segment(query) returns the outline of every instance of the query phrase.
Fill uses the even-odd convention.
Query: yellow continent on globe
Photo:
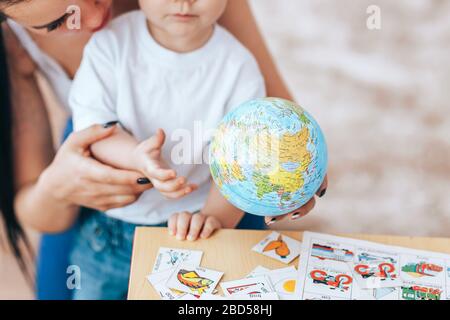
[[[298,163],[299,166],[293,171],[289,171],[278,165],[270,172],[266,175],[262,174],[254,174],[253,177],[254,182],[257,187],[257,197],[262,198],[266,193],[270,193],[274,191],[281,193],[292,193],[303,187],[304,183],[303,174],[310,164],[311,160],[311,155],[307,148],[309,137],[309,130],[305,126],[302,130],[295,134],[285,134],[278,140],[279,148],[279,160],[273,163]]]

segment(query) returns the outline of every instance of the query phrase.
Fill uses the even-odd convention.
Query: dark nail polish
[[[267,221],[267,225],[271,225],[275,223],[276,221],[277,223],[277,218],[275,217],[273,218],[268,222]]]
[[[326,194],[327,190],[326,188],[324,189],[323,189],[319,195],[320,199],[321,198]]]
[[[103,125],[103,128],[106,129],[110,128],[118,124],[120,122],[116,121],[112,121],[110,122],[109,122]]]
[[[144,185],[151,184],[151,181],[147,178],[139,178],[138,180],[137,178],[137,183],[140,185]]]

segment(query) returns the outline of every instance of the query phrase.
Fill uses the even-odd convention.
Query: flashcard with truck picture
[[[441,286],[427,285],[418,285],[415,283],[405,282],[401,288],[400,296],[400,300],[411,300],[415,301],[420,300],[446,300],[444,294],[443,288]]]
[[[180,249],[169,248],[161,247],[158,252],[153,269],[152,268],[152,273],[156,273],[171,269],[177,266],[181,262],[196,266],[200,265],[203,253],[204,252],[199,251]]]
[[[344,268],[338,269],[327,267],[317,267],[311,266],[307,271],[305,283],[304,287],[305,291],[312,293],[335,297],[337,298],[350,299],[352,295],[352,289],[354,281],[351,272],[350,272]]]
[[[225,296],[262,293],[268,293],[274,291],[271,284],[269,279],[265,276],[259,276],[237,280],[225,282],[221,283],[220,285]]]
[[[288,264],[298,257],[300,253],[301,247],[301,242],[281,234],[277,232],[273,232],[265,238],[252,248],[253,252],[254,251],[275,259],[283,263]]]
[[[201,295],[204,293],[213,293],[223,275],[223,272],[215,271],[200,267],[182,263],[175,268],[174,271],[168,280],[166,284],[168,288],[176,290],[195,295]]]
[[[446,281],[446,263],[444,259],[437,259],[432,257],[426,256],[410,255],[406,254],[402,256],[401,263],[401,275],[404,281],[412,281],[419,284],[425,284],[440,285]]]
[[[360,287],[366,289],[372,289],[388,287],[399,287],[402,283],[399,270],[399,256],[392,252],[371,249],[357,248],[354,259],[353,274]]]
[[[447,299],[450,291],[450,274],[449,267],[450,255],[385,245],[371,242],[310,232],[305,232],[299,262],[299,273],[296,290],[296,294],[300,299],[321,298],[368,300],[440,300]]]

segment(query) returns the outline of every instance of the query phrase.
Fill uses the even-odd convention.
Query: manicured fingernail
[[[187,237],[188,242],[189,241],[194,241],[194,237],[190,235]]]
[[[277,218],[275,217],[273,218],[269,221],[268,220],[267,225],[271,225],[275,223],[276,221],[277,223]]]
[[[112,121],[110,122],[109,122],[103,125],[103,128],[106,129],[110,128],[118,124],[120,122],[116,121]]]
[[[138,180],[137,178],[137,183],[140,185],[144,185],[151,184],[151,181],[147,178],[139,178]]]
[[[320,199],[321,198],[326,194],[327,190],[326,188],[324,189],[323,189],[319,195]]]
[[[295,213],[291,216],[291,220],[296,220],[300,218],[300,212],[297,212]]]
[[[180,235],[177,235],[176,238],[177,240],[182,241],[186,239]]]
[[[175,234],[176,233],[172,230],[169,230],[169,235],[174,236]]]

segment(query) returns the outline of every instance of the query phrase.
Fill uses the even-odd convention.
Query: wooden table
[[[193,242],[183,241],[178,241],[173,237],[169,236],[166,228],[152,228],[142,227],[136,229],[134,244],[130,278],[128,300],[145,300],[160,299],[159,295],[147,281],[146,276],[151,272],[159,247],[182,248],[204,251],[201,266],[211,269],[221,271],[225,273],[221,281],[240,279],[244,277],[259,265],[272,269],[286,267],[285,264],[252,251],[252,247],[272,231],[224,230],[215,233],[210,239]],[[349,237],[387,244],[450,254],[450,238],[427,238],[369,235],[341,235]],[[290,231],[278,231],[295,239],[302,240],[302,232]],[[295,259],[291,264],[297,266],[299,259]]]

